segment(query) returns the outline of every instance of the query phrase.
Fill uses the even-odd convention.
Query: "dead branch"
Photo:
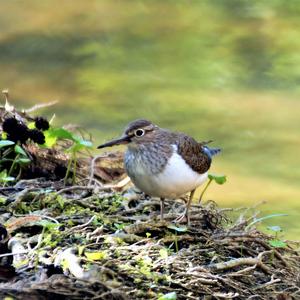
[[[225,270],[245,265],[257,266],[261,268],[264,272],[269,273],[270,273],[270,271],[267,266],[263,264],[262,259],[264,255],[272,253],[272,251],[265,251],[260,253],[257,257],[244,257],[231,260],[224,262],[223,262],[212,264],[208,266],[210,269],[219,271],[221,270]]]

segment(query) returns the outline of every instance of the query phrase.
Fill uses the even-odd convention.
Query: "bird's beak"
[[[114,145],[128,144],[130,141],[130,136],[124,135],[126,136],[123,136],[117,139],[112,140],[97,147],[99,149],[107,147],[116,146]]]

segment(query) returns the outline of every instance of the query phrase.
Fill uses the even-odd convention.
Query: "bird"
[[[206,145],[212,141],[199,143],[193,138],[183,133],[170,131],[170,130],[161,128],[150,121],[145,119],[138,119],[129,123],[125,129],[123,134],[120,138],[114,139],[98,146],[98,149],[120,145],[127,145],[127,149],[124,156],[124,164],[126,172],[133,183],[136,187],[147,195],[160,198],[160,216],[163,221],[164,215],[164,199],[176,199],[190,192],[190,194],[183,214],[178,217],[176,221],[181,221],[186,217],[188,226],[190,223],[190,219],[189,210],[196,188],[203,184],[208,178],[208,171],[211,165],[212,157],[222,150],[218,148],[210,148]]]

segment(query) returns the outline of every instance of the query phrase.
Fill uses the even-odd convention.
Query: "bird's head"
[[[147,120],[143,119],[138,119],[128,124],[128,125],[125,130],[123,135],[119,138],[110,141],[99,146],[98,145],[98,149],[108,147],[114,146],[115,145],[128,144],[128,146],[133,148],[138,147],[142,144],[153,141],[156,131],[160,128],[151,122]]]

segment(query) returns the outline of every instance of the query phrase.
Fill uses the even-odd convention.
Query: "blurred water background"
[[[286,213],[290,216],[270,220],[268,224],[281,226],[290,238],[300,238],[300,100],[300,2],[296,0],[191,0],[137,1],[121,0],[75,0],[44,0],[10,1],[0,0],[0,88],[9,88],[13,104],[19,108],[27,108],[37,103],[59,100],[59,104],[42,112],[49,116],[56,112],[56,124],[77,123],[92,133],[96,144],[120,134],[127,123],[136,118],[147,118],[164,127],[185,132],[200,140],[214,139],[214,145],[224,148],[222,155],[215,159],[212,172],[226,174],[229,182],[222,186],[211,186],[205,198],[213,199],[222,206],[250,206],[263,200],[268,202],[259,208],[264,216],[270,213]]]

